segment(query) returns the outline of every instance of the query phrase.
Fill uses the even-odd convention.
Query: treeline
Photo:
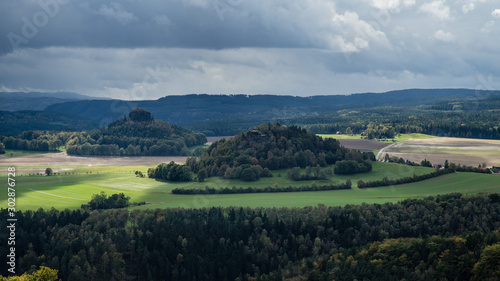
[[[428,174],[424,174],[420,175],[413,174],[412,177],[407,177],[395,179],[389,179],[386,175],[382,180],[370,181],[366,182],[362,180],[358,180],[357,183],[358,188],[368,188],[386,186],[398,185],[403,184],[421,181],[432,178],[447,174],[456,172],[452,169],[437,169],[433,172]]]
[[[349,118],[345,117],[341,119],[333,115],[323,116],[321,120],[314,117],[304,118],[304,120],[289,120],[289,122],[297,122],[309,131],[313,133],[335,133],[339,131],[345,134],[349,129],[356,134],[362,134],[371,139],[375,138],[379,139],[388,138],[392,138],[398,134],[409,133],[420,133],[445,137],[477,138],[484,139],[500,139],[500,128],[498,124],[500,117],[493,112],[443,112],[432,110],[425,110],[410,108],[394,108],[390,107],[383,110],[378,109],[369,109],[363,110],[364,114],[354,113],[349,114]]]
[[[187,130],[160,120],[154,120],[150,113],[142,109],[134,108],[129,114],[121,119],[110,124],[106,127],[88,132],[75,133],[70,137],[66,143],[67,154],[74,155],[120,156],[154,156],[177,155],[188,155],[188,147],[204,144],[207,141],[205,135]]]
[[[17,137],[9,136],[0,136],[0,141],[6,149],[28,150],[37,151],[57,151],[60,147],[64,146],[65,141],[68,139],[71,133],[67,132],[38,131],[37,131],[25,131]]]
[[[83,209],[58,211],[54,209],[16,212],[16,254],[17,258],[16,274],[45,266],[58,270],[58,277],[64,280],[209,280],[227,281],[240,280],[281,280],[289,276],[314,274],[308,280],[382,280],[402,280],[401,276],[422,273],[407,280],[434,280],[451,276],[452,280],[478,278],[490,274],[486,270],[498,270],[497,250],[498,234],[491,231],[500,229],[500,198],[499,194],[475,195],[450,194],[422,199],[409,199],[397,203],[348,205],[344,207],[328,207],[324,206],[297,208],[224,208],[88,211]],[[0,247],[0,271],[7,272],[7,247]],[[5,208],[0,213],[0,228],[6,229],[8,212]],[[388,240],[386,239],[423,238],[413,246],[408,247],[410,240]],[[484,266],[488,262],[495,262],[490,267]]]
[[[476,167],[472,166],[468,166],[459,164],[455,164],[454,162],[449,162],[446,158],[444,164],[436,164],[435,166],[438,168],[451,169],[452,171],[463,172],[469,172],[480,173],[491,174],[492,172],[497,170],[495,167],[491,168],[487,168],[485,163],[480,164]],[[402,159],[404,158],[391,157],[386,153],[384,157],[384,161],[387,162],[403,164],[411,166],[415,166],[432,167],[434,166],[429,160],[425,159],[418,163]]]
[[[309,185],[301,186],[291,186],[281,187],[278,185],[274,186],[260,187],[237,187],[233,186],[232,188],[227,187],[223,188],[212,188],[207,186],[204,188],[176,188],[172,190],[172,194],[182,194],[186,195],[203,194],[232,194],[255,193],[265,193],[288,192],[294,192],[317,191],[325,191],[334,190],[351,189],[351,181],[348,179],[345,183],[337,184],[336,185],[332,184],[318,185],[314,183],[310,186]]]
[[[444,106],[436,104],[424,104],[420,101],[420,106],[383,106],[375,107],[371,105],[358,103],[355,107],[340,107],[327,110],[318,114],[321,109],[316,107],[311,111],[303,110],[296,108],[288,108],[284,110],[278,109],[231,117],[231,123],[224,119],[220,119],[194,122],[183,125],[187,128],[204,132],[208,135],[234,135],[241,131],[245,131],[267,120],[273,120],[285,125],[294,125],[302,127],[312,133],[325,133],[334,134],[338,132],[345,134],[362,134],[371,139],[376,139],[392,138],[398,134],[409,133],[423,133],[437,136],[460,137],[491,139],[500,139],[500,129],[498,125],[500,121],[500,117],[495,110],[500,106],[499,96],[488,99],[479,99],[468,105],[463,102],[458,107],[455,100],[451,100]]]
[[[308,166],[319,166],[323,167],[334,164],[338,161],[345,160],[352,160],[361,163],[365,160],[375,158],[368,154],[342,147],[338,141],[330,138],[324,139],[296,126],[283,126],[278,123],[274,124],[262,125],[247,132],[241,133],[229,140],[223,139],[212,144],[200,158],[188,158],[186,163],[195,173],[204,168],[209,176],[223,176],[227,178],[240,178],[251,173],[250,169],[246,175],[244,170],[248,170],[248,166],[244,169],[237,168],[244,165],[260,166],[262,171],[284,169],[297,167],[304,168]],[[259,177],[258,173],[254,170],[255,178]]]

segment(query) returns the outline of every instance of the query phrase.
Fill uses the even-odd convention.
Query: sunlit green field
[[[318,205],[316,204],[335,205],[370,203],[380,203],[412,197],[421,197],[457,191],[467,193],[490,192],[500,192],[500,176],[466,173],[453,174],[417,183],[395,186],[362,190],[358,189],[320,192],[275,193],[253,194],[213,195],[209,196],[199,195],[174,195],[170,192],[175,188],[210,187],[224,187],[241,186],[264,187],[276,184],[281,186],[331,183],[340,183],[350,178],[355,186],[358,179],[367,181],[379,179],[384,177],[397,178],[418,174],[429,173],[433,169],[421,167],[413,167],[389,163],[374,163],[374,168],[371,173],[343,176],[334,175],[332,181],[312,181],[296,182],[286,179],[286,170],[274,171],[274,178],[265,178],[255,182],[245,182],[237,180],[224,180],[217,177],[210,178],[204,183],[191,182],[187,183],[169,183],[152,179],[135,177],[134,171],[139,170],[145,173],[149,166],[102,166],[82,167],[53,176],[28,176],[22,173],[23,167],[18,167],[16,177],[16,208],[24,210],[28,209],[35,210],[39,208],[74,209],[89,201],[92,195],[104,191],[109,194],[122,192],[131,197],[132,202],[150,202],[152,203],[138,208],[146,208],[229,206],[271,207]],[[0,193],[0,208],[7,207],[7,192],[5,187],[5,192]],[[0,181],[7,183],[7,174],[1,174]]]

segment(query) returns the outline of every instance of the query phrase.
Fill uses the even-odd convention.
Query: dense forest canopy
[[[22,150],[43,151],[57,151],[59,147],[64,146],[65,142],[75,133],[73,132],[42,131],[24,131],[19,135],[15,137],[11,136],[0,136],[0,141],[6,149],[18,149]]]
[[[422,199],[408,199],[398,203],[350,205],[342,207],[268,208],[226,208],[87,211],[82,209],[70,211],[45,210],[16,212],[16,252],[19,257],[16,272],[32,271],[41,266],[57,269],[61,280],[219,280],[320,280],[423,280],[485,280],[498,276],[500,248],[500,195],[496,194],[473,196],[458,193]],[[0,247],[0,270],[6,272],[7,247]],[[7,220],[1,219],[0,224],[1,229],[6,229]],[[0,217],[7,218],[7,209],[2,209]]]
[[[41,130],[44,131],[74,131],[95,129],[98,127],[98,123],[73,114],[39,111],[17,111],[13,112],[7,111],[0,111],[0,135],[15,136],[20,134],[25,131]]]

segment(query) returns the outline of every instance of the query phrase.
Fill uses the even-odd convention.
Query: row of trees
[[[187,155],[189,151],[187,146],[181,141],[158,141],[150,146],[143,146],[130,144],[124,148],[116,144],[95,144],[85,143],[81,145],[73,145],[69,144],[66,146],[66,150],[69,155],[94,156],[157,156],[180,155]]]
[[[413,174],[412,177],[407,177],[395,179],[390,179],[386,176],[381,180],[370,181],[366,182],[362,180],[358,180],[357,183],[358,188],[368,188],[385,186],[389,186],[402,184],[416,182],[436,177],[447,174],[454,173],[454,170],[450,169],[441,169],[437,168],[434,172],[428,174],[424,174],[420,175]]]
[[[327,207],[323,205],[300,208],[225,208],[133,210],[44,210],[16,212],[16,239],[17,273],[30,272],[42,265],[58,270],[58,278],[75,281],[112,280],[208,280],[229,281],[264,280],[301,279],[301,275],[310,276],[308,280],[403,280],[435,280],[449,276],[452,280],[487,279],[498,270],[498,233],[492,231],[500,228],[500,198],[499,194],[485,195],[450,194],[422,199],[409,199],[397,203],[350,205],[343,207]],[[8,247],[0,247],[0,271],[7,272]],[[0,218],[8,217],[8,210],[1,209]],[[1,219],[0,228],[6,229],[8,221]]]
[[[63,141],[58,137],[57,133],[38,131],[28,131],[23,133],[20,137],[16,137],[10,136],[8,137],[4,136],[0,136],[0,141],[6,149],[30,150],[35,151],[56,151],[60,147],[64,145]],[[26,133],[30,133],[35,136],[28,138],[24,139]]]
[[[476,167],[463,165],[459,164],[458,165],[453,162],[449,162],[446,158],[443,165],[439,164],[435,165],[439,168],[450,169],[454,171],[462,172],[466,172],[483,173],[490,174],[494,169],[487,168],[485,163],[481,164]],[[403,159],[404,158],[391,157],[386,153],[384,157],[384,161],[387,162],[403,164],[413,166],[433,167],[434,166],[429,160],[425,159],[418,163]]]
[[[233,186],[232,188],[226,187],[217,189],[206,186],[205,188],[176,188],[172,190],[172,194],[187,194],[191,195],[198,194],[232,194],[255,193],[265,193],[288,192],[294,192],[317,191],[325,191],[334,190],[351,189],[351,181],[349,178],[345,183],[337,184],[330,184],[318,185],[314,183],[310,186],[309,185],[301,186],[284,186],[282,187],[276,184],[274,186],[260,187],[237,187]]]

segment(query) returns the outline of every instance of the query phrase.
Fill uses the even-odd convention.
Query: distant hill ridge
[[[71,92],[0,92],[0,110],[10,111],[29,110],[45,110],[46,107],[54,104],[80,100],[103,99],[103,98],[92,97]]]
[[[465,89],[409,89],[378,93],[368,93],[345,95],[332,95],[304,97],[273,95],[217,95],[197,94],[180,96],[168,96],[155,100],[132,101],[110,100],[81,100],[49,105],[45,111],[49,111],[75,114],[94,121],[111,120],[117,120],[130,111],[134,107],[140,107],[149,111],[158,119],[177,124],[212,119],[220,119],[238,115],[272,110],[295,109],[300,109],[305,112],[322,112],[343,109],[384,106],[412,106],[435,103],[446,100],[483,99],[495,95],[500,95],[500,91],[489,91]]]

